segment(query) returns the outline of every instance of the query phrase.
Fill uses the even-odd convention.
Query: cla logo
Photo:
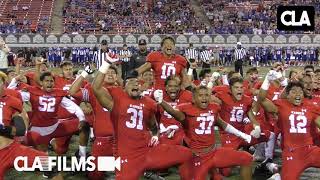
[[[289,31],[314,31],[315,21],[314,23],[315,10],[313,6],[279,6],[277,10],[277,26],[278,30]]]

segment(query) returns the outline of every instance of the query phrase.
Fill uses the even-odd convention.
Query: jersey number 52
[[[56,99],[55,98],[39,97],[39,105],[38,110],[42,112],[54,112],[55,110]]]

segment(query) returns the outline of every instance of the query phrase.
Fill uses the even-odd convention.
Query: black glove
[[[12,138],[12,134],[11,136],[12,131],[12,127],[10,126],[5,126],[2,124],[0,124],[0,135],[3,136],[10,138]]]

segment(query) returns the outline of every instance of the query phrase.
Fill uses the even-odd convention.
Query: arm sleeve
[[[21,95],[23,102],[30,101],[30,93],[28,92],[23,91],[19,91]]]
[[[85,120],[85,116],[83,112],[79,106],[69,99],[65,97],[63,97],[61,102],[61,106],[67,110],[69,112],[76,115],[78,117],[79,121],[83,121]]]

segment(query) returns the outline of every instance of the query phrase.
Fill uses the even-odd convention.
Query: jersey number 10
[[[163,64],[162,69],[161,79],[165,79],[171,75],[177,74],[176,73],[176,68],[173,66],[168,65],[164,65]]]

